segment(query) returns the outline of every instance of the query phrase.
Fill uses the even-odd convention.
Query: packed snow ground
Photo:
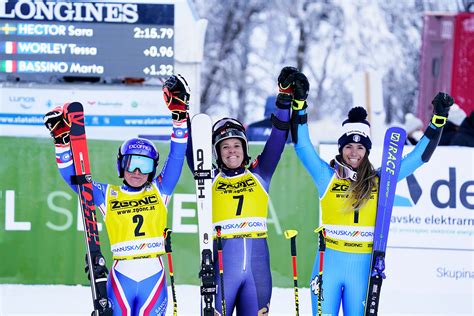
[[[59,315],[70,316],[89,316],[91,312],[91,296],[89,288],[85,286],[43,285],[18,285],[4,284],[0,286],[0,316],[55,316]],[[199,315],[199,311],[200,299],[198,286],[184,285],[177,285],[178,315],[183,316]],[[292,288],[273,288],[271,304],[270,315],[295,315],[294,293]],[[311,306],[308,288],[299,289],[299,299],[300,315],[311,315]],[[424,315],[450,316],[457,315],[472,315],[472,313],[453,313],[447,314],[442,312],[434,313],[387,313],[382,306],[383,315],[389,316]],[[168,306],[167,315],[172,315],[172,302],[168,302]],[[169,299],[171,299],[171,291],[168,287],[169,295]]]
[[[0,316],[54,316],[58,315],[71,316],[86,316],[90,315],[92,307],[90,291],[88,287],[82,286],[46,285],[0,285]],[[177,295],[178,315],[183,316],[199,315],[200,298],[198,286],[184,285],[178,285],[176,289]],[[293,289],[273,288],[270,315],[295,315],[294,296]],[[299,289],[300,315],[310,315],[311,311],[309,295],[309,289]],[[168,306],[167,315],[172,315],[172,302],[168,301]],[[168,286],[169,294],[169,300],[171,300],[171,291]]]

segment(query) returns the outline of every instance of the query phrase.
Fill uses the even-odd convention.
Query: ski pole
[[[219,266],[220,284],[221,290],[221,294],[222,316],[226,316],[226,306],[224,292],[224,280],[223,267],[222,248],[221,227],[222,226],[216,226],[217,238],[218,261]]]
[[[325,230],[323,226],[320,226],[313,231],[318,234],[319,244],[318,246],[319,250],[319,271],[317,284],[318,296],[318,315],[322,315],[322,301],[324,300],[323,295],[323,290],[322,286],[323,282],[323,277],[322,279],[323,274],[324,254],[326,245],[325,241],[325,237],[326,235]]]
[[[176,316],[177,314],[177,303],[175,287],[174,278],[173,266],[172,255],[171,240],[171,236],[172,230],[168,228],[165,228],[164,232],[165,244],[165,250],[167,254],[169,270],[170,280],[172,293],[173,303],[173,315]]]
[[[296,237],[298,233],[297,230],[285,230],[284,234],[286,239],[290,239],[291,241],[291,252],[293,269],[294,289],[295,303],[295,307],[296,315],[298,316],[299,314],[299,305],[298,290],[297,269],[297,265],[296,258],[297,254],[296,249]]]

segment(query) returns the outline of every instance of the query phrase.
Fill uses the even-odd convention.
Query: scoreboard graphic
[[[87,1],[61,2],[22,0],[8,1],[2,0],[0,4],[0,81],[26,81],[46,83],[52,83],[64,81],[99,81],[105,83],[119,83],[129,78],[146,82],[150,84],[161,84],[160,79],[170,76],[173,72],[174,64],[174,5],[170,4],[115,3],[96,1]]]

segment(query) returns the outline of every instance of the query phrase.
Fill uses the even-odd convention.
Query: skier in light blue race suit
[[[323,256],[322,277],[322,301],[318,302],[320,264],[320,252],[316,253],[310,285],[313,315],[338,315],[341,303],[344,316],[357,316],[364,315],[365,302],[368,285],[379,185],[380,170],[375,170],[368,158],[372,144],[370,136],[370,123],[366,120],[367,112],[361,107],[354,107],[349,111],[348,118],[342,124],[342,134],[338,140],[339,154],[328,163],[320,158],[310,140],[306,119],[300,119],[303,123],[298,126],[298,140],[294,146],[298,156],[311,176],[318,190],[322,215],[322,224],[325,230],[325,251]],[[402,159],[398,181],[413,173],[416,169],[429,160],[437,145],[451,105],[454,100],[447,94],[438,92],[433,101],[434,115],[422,138],[413,150]],[[306,116],[305,110],[299,110],[300,117]],[[322,303],[321,310],[318,311],[318,303]]]
[[[114,259],[107,282],[107,292],[114,315],[136,316],[141,315],[165,315],[167,304],[167,294],[166,277],[161,256],[164,252],[164,229],[167,223],[167,205],[180,176],[187,146],[187,112],[189,96],[189,89],[185,80],[179,75],[172,76],[165,82],[163,89],[166,103],[172,114],[173,123],[169,155],[160,173],[155,177],[159,160],[159,154],[154,144],[149,140],[142,138],[133,138],[126,141],[118,148],[117,169],[119,177],[124,179],[122,185],[105,184],[93,181],[94,202],[104,219]],[[69,125],[64,115],[65,109],[58,107],[45,115],[44,120],[54,139],[57,165],[62,176],[68,185],[77,193],[77,187],[71,183],[71,177],[74,173],[69,136]]]
[[[213,227],[221,226],[224,290],[226,315],[232,315],[235,309],[237,315],[265,315],[269,314],[272,289],[272,282],[269,251],[267,241],[267,218],[270,182],[284,149],[289,130],[289,118],[291,102],[293,94],[293,75],[296,70],[291,67],[284,67],[278,77],[279,93],[276,102],[276,110],[272,118],[273,127],[262,152],[249,166],[248,143],[245,127],[237,120],[232,118],[223,118],[213,125],[212,141],[217,167],[213,167],[212,204],[212,215]],[[217,287],[217,294],[215,300],[215,308],[222,315],[222,296],[220,273],[215,273],[215,283]],[[199,135],[191,135],[188,141],[187,160],[191,170],[194,170],[191,143],[190,139]],[[219,272],[219,265],[216,240],[214,243],[214,271]]]

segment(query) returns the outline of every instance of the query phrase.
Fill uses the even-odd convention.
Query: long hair
[[[370,162],[368,158],[369,151],[367,151],[361,163],[357,169],[357,181],[351,181],[351,184],[349,185],[348,192],[351,197],[352,207],[357,210],[363,207],[367,203],[369,199],[373,189],[377,185],[376,178],[377,173],[374,168]]]

